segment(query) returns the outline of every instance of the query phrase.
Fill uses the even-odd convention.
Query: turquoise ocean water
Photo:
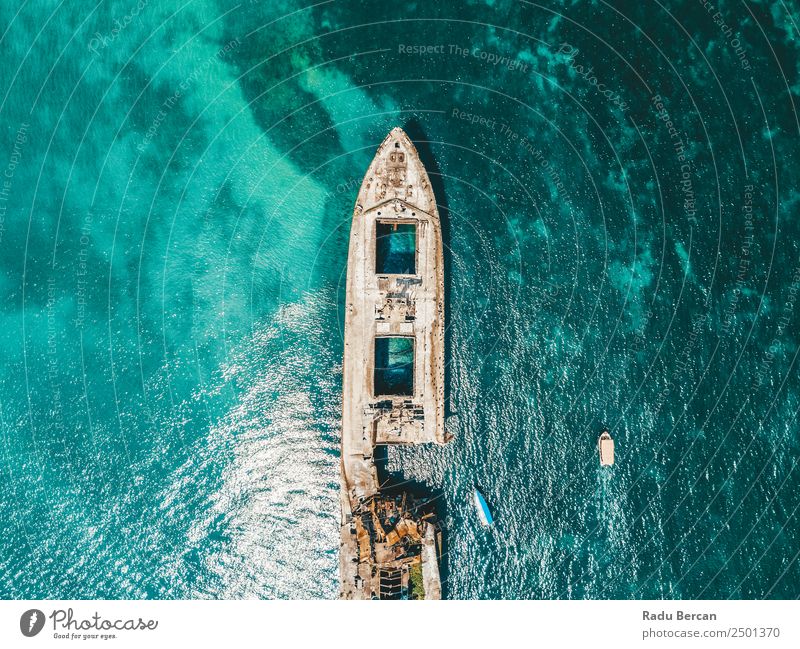
[[[576,2],[279,2],[14,0],[0,4],[0,352],[0,596],[7,598],[336,598],[343,294],[350,219],[358,186],[377,145],[394,125],[403,126],[418,144],[435,186],[445,225],[448,303],[448,426],[456,438],[448,447],[389,451],[386,470],[435,497],[446,526],[445,596],[453,598],[794,598],[800,595],[798,438],[800,310],[799,11],[790,1]],[[473,484],[481,485],[497,522],[492,533],[481,530],[470,500]],[[601,471],[595,441],[605,425],[617,442],[617,464]]]

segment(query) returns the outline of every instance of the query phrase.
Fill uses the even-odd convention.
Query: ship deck
[[[359,191],[353,218],[348,261],[345,324],[342,448],[342,543],[340,551],[343,599],[373,598],[409,592],[413,568],[421,564],[425,598],[440,598],[441,590],[432,522],[421,519],[418,512],[398,508],[393,530],[384,530],[374,505],[384,506],[374,460],[374,447],[378,444],[444,443],[444,314],[442,237],[438,212],[430,181],[413,144],[401,129],[393,129],[379,148]],[[399,529],[414,529],[414,534],[391,534]]]

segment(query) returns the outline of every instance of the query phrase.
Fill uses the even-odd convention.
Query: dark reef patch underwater
[[[444,449],[390,450],[385,467],[439,495],[447,533],[446,598],[793,598],[800,596],[799,445],[800,210],[800,13],[795,2],[726,0],[553,2],[283,2],[13,1],[0,4],[2,40],[0,177],[0,346],[0,596],[4,598],[330,598],[338,596],[338,488],[344,274],[353,201],[374,149],[394,125],[416,138],[446,209],[449,406],[455,440]],[[480,484],[497,521],[493,533],[481,530],[471,503],[472,484]],[[595,440],[604,425],[616,439],[616,466],[601,470]]]

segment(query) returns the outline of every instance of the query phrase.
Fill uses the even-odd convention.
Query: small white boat
[[[476,488],[474,491],[474,501],[481,523],[485,527],[490,527],[493,523],[493,518],[483,495]]]
[[[609,433],[608,430],[603,430],[598,441],[600,460],[601,466],[612,466],[614,463],[614,442]]]

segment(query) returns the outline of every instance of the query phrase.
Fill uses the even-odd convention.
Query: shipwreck
[[[343,373],[343,411],[341,457],[341,541],[340,552],[341,598],[346,599],[441,599],[441,530],[430,503],[400,489],[384,489],[379,481],[375,458],[376,445],[446,443],[444,420],[444,273],[441,225],[431,183],[414,145],[402,129],[394,128],[380,145],[360,187],[353,215],[347,271]]]

